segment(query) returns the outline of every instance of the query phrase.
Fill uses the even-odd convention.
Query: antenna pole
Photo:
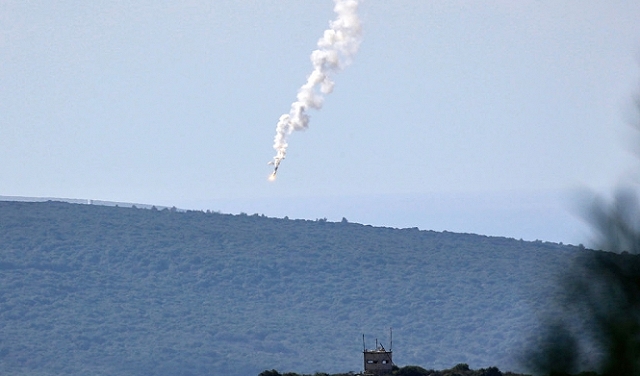
[[[392,347],[393,343],[392,338],[392,327],[390,327],[390,350],[388,351],[392,351]]]
[[[365,337],[364,333],[362,336],[363,342],[363,352],[366,352]]]

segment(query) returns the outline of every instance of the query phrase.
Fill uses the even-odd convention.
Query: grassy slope
[[[445,368],[464,362],[475,368],[497,366],[503,370],[518,370],[516,359],[528,338],[536,337],[536,315],[548,310],[553,278],[578,251],[575,247],[465,234],[369,227],[357,224],[293,220],[196,212],[183,213],[49,202],[41,203],[0,202],[0,373],[59,374],[255,375],[266,368],[301,372],[343,372],[361,369],[361,333],[366,333],[371,348],[376,335],[387,345],[387,327],[394,327],[394,359],[398,365],[417,364],[427,368]]]

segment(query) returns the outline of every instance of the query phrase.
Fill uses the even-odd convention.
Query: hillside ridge
[[[206,374],[251,375],[267,369],[286,369],[301,373],[357,371],[361,369],[361,335],[376,336],[393,326],[396,364],[417,364],[436,369],[466,362],[474,368],[492,367],[520,371],[519,358],[526,342],[537,339],[538,316],[554,311],[548,298],[556,293],[554,279],[583,248],[553,243],[424,230],[376,227],[354,223],[270,218],[260,215],[234,215],[211,212],[163,210],[47,202],[0,201],[0,373],[27,371],[31,374],[125,374],[192,375]]]

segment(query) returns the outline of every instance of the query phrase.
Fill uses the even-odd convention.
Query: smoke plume
[[[294,131],[303,130],[308,127],[309,119],[307,112],[308,108],[321,109],[325,95],[331,93],[334,86],[331,75],[338,72],[349,64],[353,55],[357,52],[361,38],[361,24],[356,12],[358,5],[358,0],[335,0],[334,11],[337,15],[336,19],[330,22],[330,28],[326,30],[317,43],[318,49],[314,50],[310,57],[314,69],[309,76],[306,83],[298,90],[297,99],[291,106],[290,112],[282,115],[279,119],[276,128],[276,135],[274,140],[275,158],[269,163],[274,165],[274,171],[271,178],[274,178],[280,163],[285,158],[287,146],[287,136]]]

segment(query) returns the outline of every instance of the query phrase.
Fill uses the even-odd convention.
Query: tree
[[[273,369],[271,370],[266,370],[260,373],[259,376],[282,376],[277,370]]]
[[[605,376],[640,375],[640,207],[637,195],[631,189],[619,189],[611,201],[599,197],[589,206],[585,216],[595,233],[595,246],[607,252],[585,251],[561,279],[564,292],[559,302],[562,309],[562,315],[547,320],[543,346],[538,350],[533,351],[527,362],[535,371],[545,374],[568,374],[590,368]],[[640,113],[640,96],[635,101]]]
[[[400,368],[398,371],[397,371],[393,374],[396,376],[426,376],[430,374],[427,370],[419,366],[411,365]]]

